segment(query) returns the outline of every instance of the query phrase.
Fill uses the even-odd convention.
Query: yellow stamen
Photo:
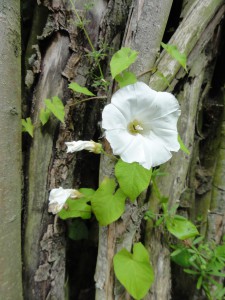
[[[128,127],[128,131],[132,134],[135,134],[142,133],[144,129],[143,129],[142,125],[139,121],[135,120],[129,123],[127,129]]]

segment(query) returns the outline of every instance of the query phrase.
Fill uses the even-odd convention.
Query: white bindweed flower
[[[55,214],[57,214],[63,207],[68,198],[77,198],[81,197],[82,194],[78,191],[74,189],[63,189],[61,186],[60,188],[52,189],[49,196],[49,203],[48,212]]]
[[[123,161],[130,163],[137,162],[144,167],[148,169],[161,164],[169,160],[172,156],[170,151],[178,151],[180,147],[178,140],[177,121],[180,115],[180,111],[178,102],[172,94],[165,92],[157,92],[148,87],[148,86],[140,81],[134,84],[126,86],[118,90],[112,97],[111,103],[104,108],[102,116],[102,126],[106,131],[106,137],[110,144],[115,155],[119,155]]]
[[[102,145],[93,141],[86,141],[78,140],[80,141],[65,142],[66,146],[68,147],[67,149],[67,153],[71,153],[83,150],[87,150],[94,153],[98,154],[102,152]]]

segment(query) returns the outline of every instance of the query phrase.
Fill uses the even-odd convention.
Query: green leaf
[[[137,79],[135,74],[131,72],[125,71],[121,72],[123,73],[117,75],[115,78],[115,80],[119,83],[119,87],[121,88],[131,84],[133,84],[137,82]]]
[[[191,264],[189,260],[191,257],[191,255],[186,248],[182,248],[184,249],[179,249],[175,250],[172,254],[171,252],[171,257],[172,261],[181,266],[185,268],[187,268],[191,266]]]
[[[89,96],[95,96],[94,94],[85,87],[80,86],[78,83],[74,82],[73,82],[71,83],[70,83],[68,87],[74,91],[75,92],[81,93]]]
[[[87,204],[87,201],[88,200],[80,198],[82,199],[68,199],[66,202],[66,208],[63,208],[58,214],[59,217],[64,220],[64,219],[80,217],[83,219],[89,219],[91,216],[91,206]]]
[[[190,152],[184,144],[180,136],[178,134],[178,141],[180,145],[181,150],[185,153],[189,155],[190,153]]]
[[[85,197],[89,197],[93,195],[95,192],[95,190],[90,188],[81,188],[80,187],[79,192],[85,196]]]
[[[201,288],[203,279],[201,275],[198,279],[196,286],[197,289],[199,290]]]
[[[203,241],[204,240],[204,236],[199,236],[198,238],[194,239],[194,242],[193,240],[192,245],[195,245]]]
[[[153,282],[154,276],[153,269],[149,261],[149,255],[147,251],[144,246],[140,243],[136,243],[133,247],[133,255],[125,249],[123,249],[116,254],[113,259],[115,274],[118,279],[121,283],[132,296],[133,298],[138,300],[143,298],[147,293]]]
[[[68,222],[68,237],[73,240],[77,240],[88,239],[88,229],[86,225],[83,220],[79,219],[72,219],[71,222]]]
[[[156,227],[160,226],[163,222],[164,221],[164,217],[160,217],[156,222],[155,225]]]
[[[188,269],[183,269],[184,272],[192,275],[198,275],[199,273],[199,272]]]
[[[225,258],[225,245],[223,244],[224,245],[220,245],[216,247],[215,251],[215,255],[218,257]]]
[[[156,214],[153,212],[149,210],[145,212],[144,217],[145,220],[151,219],[154,220],[156,219]]]
[[[132,163],[127,163],[121,160],[119,160],[115,167],[115,174],[121,188],[124,193],[129,197],[131,201],[134,201],[140,193],[146,189],[150,183],[152,171],[151,169],[149,170],[140,165],[136,162]]]
[[[115,193],[116,184],[114,179],[105,178],[100,185],[100,186],[96,191],[92,197],[91,202],[92,208],[95,215],[101,226],[105,226],[115,221],[123,214],[125,206],[126,195],[123,193],[121,189],[118,189]]]
[[[28,132],[31,137],[33,137],[33,135],[34,127],[30,118],[31,117],[24,119],[22,119],[22,131],[24,132]]]
[[[49,109],[41,109],[39,116],[39,118],[43,126],[47,123],[50,117],[51,112],[50,111]]]
[[[162,42],[161,45],[172,57],[180,63],[180,64],[186,71],[187,73],[187,65],[186,67],[187,60],[186,55],[184,53],[180,53],[180,52],[175,45],[165,44]]]
[[[129,48],[127,48],[123,47],[113,55],[113,56],[110,63],[110,67],[112,76],[114,78],[123,71],[127,69],[130,65],[134,63],[137,58],[137,54],[139,53]]]
[[[57,119],[58,119],[62,122],[64,122],[65,111],[64,110],[64,106],[61,100],[56,96],[52,97],[52,100],[48,99],[46,99],[44,100],[45,104],[49,111],[51,111]]]
[[[169,174],[165,172],[161,172],[161,170],[159,169],[154,169],[152,173],[152,179],[154,179],[158,176],[165,176]]]
[[[171,257],[177,256],[179,254],[183,251],[183,249],[179,248],[177,249],[169,255],[171,255]],[[170,247],[175,247],[173,245]]]
[[[174,218],[168,217],[166,220],[166,226],[168,231],[176,237],[181,240],[185,240],[186,239],[191,238],[199,234],[199,233],[197,229],[193,223],[184,218],[184,219],[179,216],[175,216]]]
[[[170,84],[168,80],[164,75],[164,74],[159,71],[157,71],[154,73],[163,80],[163,83],[164,81],[169,88]]]
[[[212,274],[210,275],[221,277],[225,277],[225,274],[218,271],[213,271],[209,273]]]

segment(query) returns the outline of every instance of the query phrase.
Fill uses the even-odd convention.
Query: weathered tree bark
[[[61,186],[65,188],[79,188],[81,184],[86,182],[90,187],[97,188],[98,169],[92,164],[93,156],[85,156],[86,163],[80,164],[82,156],[67,155],[65,152],[66,148],[64,142],[69,140],[90,139],[100,135],[97,123],[100,118],[101,103],[97,101],[90,103],[84,103],[74,106],[74,102],[80,98],[70,99],[71,95],[68,91],[67,86],[70,81],[75,81],[84,86],[92,72],[92,65],[86,55],[88,45],[82,30],[78,30],[75,25],[77,19],[71,9],[69,1],[61,1],[56,4],[46,0],[43,5],[49,9],[49,15],[46,23],[41,33],[37,21],[35,22],[31,32],[27,50],[26,65],[26,76],[27,94],[32,93],[31,114],[33,123],[35,124],[34,137],[26,154],[25,176],[27,189],[25,193],[26,211],[24,221],[25,233],[23,258],[24,256],[24,283],[25,299],[64,299],[65,263],[65,240],[62,225],[47,212],[47,205],[49,189]],[[97,46],[99,42],[119,48],[122,37],[118,30],[125,27],[126,16],[129,1],[109,2],[107,7],[105,1],[99,0],[90,15],[91,21],[88,28],[93,44]],[[59,125],[56,120],[51,120],[50,124],[41,129],[38,117],[40,110],[44,105],[44,98],[50,98],[56,94],[67,103],[65,124]],[[44,8],[43,6],[36,6],[34,14],[34,20],[39,20]],[[79,9],[85,5],[84,0],[76,3],[76,7],[82,16],[83,11]],[[85,174],[85,167],[90,169],[91,165],[97,170]]]
[[[0,232],[0,263],[1,267],[0,274],[0,294],[2,299],[22,299],[22,275],[21,252],[21,237],[20,233],[21,221],[21,160],[21,82],[20,55],[21,51],[20,30],[20,2],[15,0],[6,1],[0,0],[0,20],[1,26],[0,37],[1,41],[0,48],[0,72],[1,76],[0,87],[1,98],[0,103],[0,126],[2,134],[0,142],[0,166],[0,217],[1,221]]]
[[[153,192],[149,200],[144,192],[134,204],[127,203],[124,215],[116,222],[107,227],[101,227],[99,231],[99,239],[96,235],[96,222],[92,220],[88,223],[91,234],[87,243],[68,242],[65,237],[65,225],[47,212],[49,190],[56,187],[73,188],[87,187],[98,188],[98,171],[100,180],[105,176],[113,177],[114,162],[105,156],[101,158],[100,167],[98,159],[93,154],[81,153],[74,155],[66,154],[64,142],[74,140],[96,140],[102,135],[97,123],[101,120],[101,110],[105,104],[99,100],[75,104],[83,98],[72,95],[68,90],[67,86],[70,81],[75,81],[82,85],[87,85],[92,89],[93,75],[96,71],[86,54],[90,49],[82,30],[76,27],[77,20],[68,0],[50,1],[51,0],[38,1],[34,10],[33,23],[25,54],[26,76],[25,108],[24,116],[31,115],[35,128],[33,140],[29,140],[25,153],[24,175],[25,181],[24,199],[25,199],[23,256],[24,264],[24,299],[65,299],[64,283],[66,279],[66,243],[75,253],[67,252],[69,279],[69,291],[71,299],[89,299],[106,300],[131,298],[114,277],[112,261],[114,254],[123,247],[130,250],[134,242],[145,239],[145,243],[150,253],[155,273],[155,281],[146,299],[164,300],[183,296],[192,300],[196,295],[182,283],[177,289],[176,280],[172,283],[169,250],[163,239],[163,234],[152,226],[151,221],[144,225],[143,218],[144,212],[149,208],[157,213],[159,203]],[[168,43],[175,45],[188,56],[188,74],[164,50],[159,56],[160,42],[164,39],[168,17],[173,15],[172,0],[157,1],[143,0],[134,1],[128,0],[97,0],[87,17],[90,21],[87,29],[96,48],[103,44],[110,46],[107,57],[102,64],[105,78],[109,78],[109,62],[112,54],[123,45],[139,51],[139,57],[132,70],[154,89],[162,91],[166,89],[174,93],[180,101],[182,114],[179,124],[179,132],[184,142],[191,151],[189,156],[181,152],[174,155],[171,161],[161,167],[170,176],[160,177],[158,184],[161,192],[170,198],[170,206],[180,200],[180,211],[194,221],[200,212],[202,217],[201,231],[210,238],[215,235],[218,243],[224,230],[224,185],[221,179],[224,172],[224,149],[220,141],[224,134],[224,124],[213,123],[215,133],[212,140],[214,146],[210,146],[210,134],[205,128],[207,122],[204,117],[211,114],[217,116],[213,109],[207,109],[222,103],[220,92],[213,97],[209,95],[215,85],[214,78],[217,73],[216,63],[221,47],[221,26],[224,13],[223,0],[195,0],[183,1],[182,20]],[[42,129],[38,117],[45,99],[58,95],[66,105],[65,124],[61,124],[53,118]],[[90,251],[97,251],[98,238],[98,256],[92,253],[94,262],[89,264],[96,265],[95,277],[92,267],[87,266],[90,258]],[[80,15],[84,15],[83,7],[88,1],[74,1]],[[154,66],[169,80],[170,86],[156,73],[150,73]],[[108,94],[108,103],[116,87],[112,82]],[[207,188],[201,188],[201,181],[207,182]],[[98,90],[98,96],[105,95],[105,90]],[[77,268],[82,271],[73,278]],[[89,272],[93,278],[88,282]],[[218,86],[224,85],[221,79]],[[216,162],[212,156],[218,156]]]
[[[203,101],[207,101],[208,94],[218,53],[216,49],[221,45],[221,33],[220,26],[224,13],[223,1],[195,1],[187,12],[183,20],[178,28],[169,42],[171,44],[179,45],[178,48],[188,54],[188,64],[189,72],[187,75],[169,55],[163,52],[157,63],[157,67],[171,83],[169,90],[175,92],[181,104],[181,111],[182,113],[179,124],[179,132],[184,142],[192,152],[189,156],[181,152],[174,155],[170,162],[161,167],[164,172],[171,175],[160,178],[158,184],[161,193],[169,197],[169,202],[171,206],[180,200],[180,209],[195,222],[198,214],[202,214],[195,206],[194,188],[193,183],[197,171],[196,166],[196,161],[199,157],[195,148],[198,144],[199,138],[194,141],[196,127],[198,124],[199,113]],[[152,225],[149,221],[146,228],[146,243],[152,255],[156,279],[149,295],[146,299],[171,299],[171,285],[170,276],[171,276],[169,251],[163,240],[162,234],[152,229]],[[150,77],[150,86],[160,90],[165,88],[165,82],[160,81],[156,74]],[[157,212],[157,197],[152,193],[149,202],[151,210]],[[209,207],[204,205],[204,215],[207,217]],[[189,289],[187,292],[189,299],[194,298]],[[183,198],[188,201],[184,204]],[[204,218],[203,224],[208,220]],[[212,45],[218,46],[213,49]],[[186,39],[190,39],[190,44]],[[204,158],[205,153],[201,154]],[[189,175],[190,168],[192,170]],[[195,165],[193,161],[194,156]],[[190,195],[188,193],[192,191]]]
[[[140,52],[139,57],[131,69],[137,74],[147,73],[142,75],[142,81],[148,82],[150,74],[150,70],[154,65],[156,58],[164,32],[172,3],[173,2],[169,0],[162,3],[158,1],[140,1],[134,2],[131,8],[129,18],[126,27],[126,33],[124,37],[124,45],[136,50]],[[112,224],[107,227],[100,228],[99,241],[99,249],[95,276],[96,284],[96,299],[119,299],[124,297],[124,290],[114,278],[112,261],[115,253],[124,247],[131,250],[133,242],[139,238],[140,230],[140,226],[143,216],[144,209],[142,207],[144,198],[139,205],[135,204],[127,204],[126,213],[122,216],[121,220]],[[101,165],[101,174],[100,181],[105,176],[110,176],[112,172],[113,164],[109,165],[109,159],[103,158]]]

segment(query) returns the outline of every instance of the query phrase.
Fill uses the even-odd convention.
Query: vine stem
[[[78,101],[75,103],[68,105],[71,106],[69,107],[74,106],[83,102],[90,101],[88,100],[101,99],[107,99],[107,96],[97,96],[95,97],[85,98],[85,99]]]
[[[70,0],[70,2],[72,6],[74,13],[75,11],[76,17],[77,17],[79,22],[82,24],[82,28],[86,37],[91,48],[93,52],[96,51],[90,38],[88,32],[87,32],[82,20],[81,19],[79,15],[75,6],[75,5],[72,0]],[[101,77],[102,78],[104,78],[102,70],[98,60],[97,59],[97,63]]]

